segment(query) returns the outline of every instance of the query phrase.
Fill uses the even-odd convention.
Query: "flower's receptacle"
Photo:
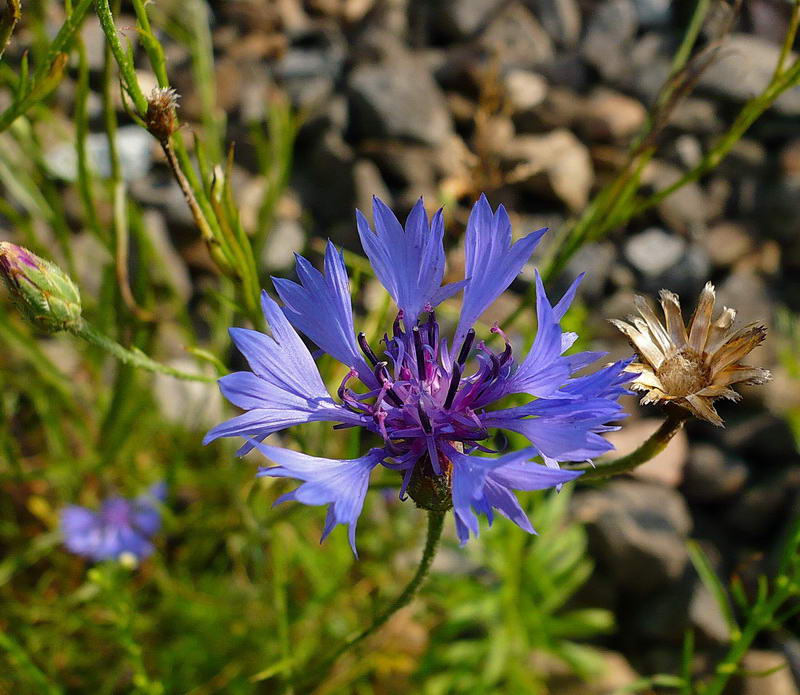
[[[452,496],[452,465],[445,459],[440,458],[441,474],[437,475],[432,466],[430,459],[426,454],[417,464],[414,468],[410,478],[407,490],[408,494],[420,509],[437,512],[445,512],[451,509],[453,505]]]

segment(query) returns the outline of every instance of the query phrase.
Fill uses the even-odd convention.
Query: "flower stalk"
[[[602,479],[629,472],[652,459],[664,450],[673,438],[683,427],[686,421],[690,417],[689,413],[676,408],[668,413],[667,417],[658,429],[643,443],[634,451],[627,455],[606,461],[600,461],[596,464],[586,463],[564,466],[570,470],[583,471],[581,481]]]
[[[426,543],[416,572],[399,596],[365,628],[342,645],[313,672],[313,682],[310,677],[308,683],[312,684],[323,678],[333,666],[337,660],[379,629],[398,611],[410,603],[426,579],[438,548],[443,528],[446,512],[429,510],[428,516]]]
[[[124,364],[144,369],[152,372],[165,374],[181,380],[211,383],[216,381],[215,377],[185,372],[156,361],[139,351],[128,349],[98,331],[82,319],[77,325],[68,328],[73,334],[106,351]]]

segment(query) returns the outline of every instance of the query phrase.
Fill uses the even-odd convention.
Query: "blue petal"
[[[318,421],[329,421],[353,424],[363,424],[363,418],[335,403],[326,390],[316,365],[309,351],[276,302],[263,292],[262,301],[264,312],[272,332],[272,337],[253,330],[233,328],[229,331],[238,348],[247,359],[254,373],[240,372],[227,375],[219,380],[221,392],[235,405],[249,411],[217,426],[207,433],[204,439],[206,444],[220,437],[251,436],[260,439],[272,433],[296,424]]]
[[[453,351],[459,350],[467,331],[487,308],[511,283],[520,272],[546,230],[542,229],[532,233],[512,245],[511,226],[507,213],[501,204],[494,214],[483,193],[473,208],[467,224],[465,248],[466,261],[465,274],[467,281],[461,315],[452,346]]]
[[[262,439],[268,435],[295,425],[312,422],[325,421],[358,425],[366,425],[364,418],[330,401],[329,407],[319,407],[309,401],[303,408],[257,408],[222,423],[209,430],[202,442],[207,444],[219,438],[225,437],[246,436]]]
[[[494,508],[525,530],[533,533],[532,526],[510,490],[537,490],[558,486],[579,476],[580,472],[553,470],[537,464],[524,462],[537,454],[535,449],[529,448],[494,458],[465,455],[451,448],[447,453],[453,464],[453,503],[459,538],[463,546],[471,533],[478,536],[479,526],[475,511],[485,514],[491,523]]]
[[[576,278],[553,309],[556,320],[560,321],[566,313],[575,297],[578,288],[586,273],[581,273]]]
[[[285,279],[272,278],[276,291],[284,303],[283,312],[293,325],[323,350],[345,365],[357,368],[362,375],[371,374],[358,350],[355,337],[349,282],[345,265],[341,254],[329,240],[325,255],[325,275],[321,274],[306,258],[296,255],[296,268],[300,284]]]
[[[507,383],[508,393],[528,393],[541,398],[550,396],[560,388],[570,377],[570,360],[560,357],[563,351],[562,334],[556,313],[549,303],[540,275],[536,270],[537,308],[537,334],[532,348]]]
[[[430,224],[421,197],[409,214],[404,230],[391,210],[379,198],[373,197],[373,216],[375,224],[375,234],[371,230],[368,222],[360,211],[356,211],[357,227],[362,246],[378,278],[404,313],[407,327],[413,325],[421,312],[429,305],[433,307],[459,290],[463,282],[441,287],[445,264],[445,256],[443,246],[443,219],[441,209],[435,214]]]
[[[65,546],[72,552],[81,556],[90,557],[100,538],[101,530],[101,522],[98,514],[84,507],[75,505],[69,505],[60,512],[60,529],[64,539]]]
[[[283,496],[276,503],[291,499],[307,505],[331,505],[323,534],[323,541],[335,524],[347,524],[349,528],[349,538],[352,549],[356,557],[355,536],[356,523],[361,512],[368,485],[370,473],[385,457],[385,451],[373,448],[364,456],[352,460],[330,459],[314,457],[295,451],[262,444],[251,440],[251,444],[279,466],[259,469],[259,476],[284,477],[299,479],[304,483],[289,495]]]

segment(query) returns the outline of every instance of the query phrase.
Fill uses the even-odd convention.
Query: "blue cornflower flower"
[[[116,496],[106,499],[97,512],[82,506],[70,505],[61,510],[60,525],[65,545],[71,552],[94,561],[123,558],[129,554],[138,562],[150,555],[154,549],[150,540],[160,528],[160,515],[158,504],[165,499],[166,487],[162,482],[151,486],[147,493],[132,500]]]
[[[278,466],[262,468],[258,475],[299,479],[303,484],[276,501],[294,500],[309,505],[329,505],[323,540],[337,523],[348,524],[350,542],[355,553],[355,530],[373,469],[380,465],[402,473],[400,499],[410,496],[423,508],[442,511],[454,507],[458,535],[462,543],[479,530],[475,512],[486,514],[491,524],[494,509],[531,533],[533,529],[512,491],[552,488],[576,478],[581,473],[557,468],[559,462],[589,460],[614,448],[600,434],[615,428],[606,424],[624,417],[618,399],[632,375],[623,371],[630,361],[618,362],[578,379],[571,375],[606,353],[564,354],[578,337],[561,331],[559,324],[578,288],[579,277],[553,307],[536,272],[538,331],[530,352],[516,365],[511,344],[498,326],[490,329],[506,342],[498,352],[477,340],[473,324],[522,270],[545,230],[536,231],[513,244],[509,217],[501,205],[494,213],[483,195],[471,211],[466,232],[466,280],[443,286],[444,261],[442,210],[429,222],[421,198],[402,226],[386,205],[374,198],[375,233],[361,213],[357,211],[358,234],[376,275],[399,307],[390,333],[384,333],[381,351],[370,345],[364,333],[355,334],[348,278],[341,253],[329,241],[322,274],[301,256],[296,257],[299,283],[272,278],[283,307],[263,292],[262,307],[272,335],[232,327],[230,336],[252,369],[220,378],[221,393],[245,413],[213,428],[205,438],[206,444],[220,437],[245,436],[240,455],[256,447]],[[377,435],[382,444],[354,460],[321,458],[261,443],[268,435],[293,425],[317,421],[335,422],[337,428],[359,426]],[[314,360],[297,331],[350,369],[338,389],[336,401],[326,390]],[[434,307],[463,288],[463,306],[453,339],[442,338]],[[533,446],[497,457],[473,455],[498,453],[482,444],[495,428],[520,432]],[[535,397],[522,406],[492,411],[491,406],[512,393]],[[529,461],[539,455],[546,465]]]

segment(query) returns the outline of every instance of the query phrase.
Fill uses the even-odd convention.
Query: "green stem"
[[[671,412],[655,433],[650,436],[643,444],[630,454],[608,461],[601,461],[594,465],[585,463],[567,467],[571,470],[581,470],[585,473],[580,477],[581,481],[601,479],[628,472],[650,460],[663,451],[672,439],[682,428],[689,415],[681,411]]]
[[[165,374],[184,380],[211,383],[216,381],[215,377],[185,372],[152,360],[145,354],[128,349],[99,332],[83,320],[79,326],[70,330],[73,334],[106,351],[123,363],[150,371]]]
[[[144,115],[147,110],[147,100],[140,87],[133,63],[121,45],[108,0],[96,0],[95,7],[102,29],[120,70],[125,88],[133,101],[136,109],[140,116]]]
[[[399,596],[381,613],[376,617],[370,625],[342,645],[312,673],[313,682],[310,677],[304,684],[312,684],[324,677],[340,657],[371,635],[387,622],[396,612],[410,603],[427,576],[436,553],[443,528],[446,511],[428,511],[428,522],[426,544],[417,571]]]
[[[6,9],[0,21],[0,57],[1,59],[10,40],[15,27],[21,17],[21,5],[19,0],[7,0]]]
[[[61,80],[68,57],[64,51],[80,26],[93,0],[80,0],[71,13],[48,48],[47,55],[34,73],[30,88],[25,92],[25,96],[17,100],[0,115],[0,132],[5,131],[14,121],[47,96],[58,84]]]

